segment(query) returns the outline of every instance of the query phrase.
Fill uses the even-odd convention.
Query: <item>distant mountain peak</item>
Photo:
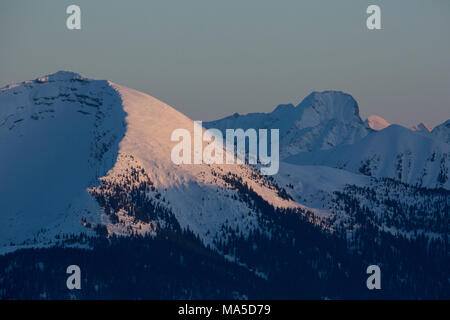
[[[235,128],[247,129],[251,128],[260,129],[280,129],[280,157],[282,158],[299,152],[333,148],[338,145],[353,143],[370,133],[370,129],[365,125],[360,117],[358,104],[354,98],[349,94],[339,91],[328,90],[320,92],[314,91],[305,98],[296,107],[292,104],[280,104],[270,113],[251,113],[244,115],[235,114],[215,121],[203,123],[206,128],[216,128],[225,132],[226,129]]]
[[[432,128],[431,128],[422,122],[412,127],[411,128],[412,131],[417,131],[424,132],[428,133],[432,131]]]
[[[77,73],[62,71],[6,87],[0,91],[0,208],[0,226],[0,254],[32,244],[36,246],[64,241],[64,234],[84,234],[95,236],[100,227],[104,235],[152,234],[170,225],[174,228],[188,229],[198,235],[204,242],[212,245],[215,238],[224,230],[242,228],[248,232],[258,227],[256,217],[258,213],[250,203],[242,200],[241,193],[253,191],[274,209],[279,207],[295,209],[301,207],[252,167],[239,164],[218,164],[176,165],[171,159],[171,153],[176,142],[169,138],[176,129],[183,128],[193,135],[194,122],[170,106],[144,93],[104,80],[87,79]],[[117,206],[117,199],[129,199],[137,191],[141,200]],[[145,207],[129,209],[138,203],[145,203]],[[250,188],[243,192],[241,185]]]
[[[311,108],[324,119],[338,118],[342,120],[356,120],[361,123],[362,121],[359,115],[359,107],[355,99],[349,94],[339,91],[328,90],[326,91],[315,91],[308,95],[297,107],[301,109],[306,109]]]
[[[390,123],[383,118],[377,115],[372,115],[368,117],[365,122],[371,129],[378,131],[383,129],[391,125]]]

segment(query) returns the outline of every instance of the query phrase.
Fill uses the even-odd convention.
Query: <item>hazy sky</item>
[[[367,0],[297,0],[293,1],[273,0],[158,0],[126,1],[96,0],[50,1],[0,0],[0,86],[33,78],[60,70],[71,70],[91,78],[106,79],[145,92],[171,105],[195,120],[211,120],[234,113],[267,112],[282,103],[298,103],[313,90],[341,90],[352,94],[359,103],[362,117],[377,114],[392,122],[410,126],[422,121],[434,127],[450,117],[450,0],[399,0],[393,1]],[[369,4],[378,4],[381,8],[382,30],[371,31],[366,28],[366,9]],[[77,3],[81,8],[82,30],[67,30],[66,25],[66,6]]]

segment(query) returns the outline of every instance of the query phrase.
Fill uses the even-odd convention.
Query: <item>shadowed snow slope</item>
[[[450,119],[435,127],[431,132],[432,135],[438,139],[448,144],[450,144]]]
[[[32,245],[31,239],[44,243],[45,235],[63,230],[68,233],[90,232],[79,223],[82,216],[89,216],[90,211],[98,209],[97,205],[85,190],[96,182],[97,178],[104,175],[114,165],[118,141],[124,136],[125,129],[123,120],[125,115],[121,106],[120,97],[107,81],[88,80],[76,74],[67,72],[59,72],[52,75],[6,87],[0,90],[0,148],[1,152],[0,165],[0,241],[1,245],[17,244]]]

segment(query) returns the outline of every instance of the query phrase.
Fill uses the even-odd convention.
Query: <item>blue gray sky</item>
[[[71,70],[92,78],[105,79],[145,92],[171,105],[195,120],[213,120],[233,113],[268,112],[281,103],[298,103],[312,91],[333,89],[348,92],[358,101],[362,118],[375,113],[391,122],[409,126],[422,122],[434,127],[450,117],[450,0],[399,0],[393,1],[367,0],[306,0],[302,1],[270,0],[130,0],[126,1],[100,0],[40,0],[0,0],[0,86],[33,78],[60,70]],[[369,4],[378,4],[381,8],[382,30],[371,31],[366,28],[366,9]],[[66,30],[66,6],[77,3],[81,8],[82,30]]]

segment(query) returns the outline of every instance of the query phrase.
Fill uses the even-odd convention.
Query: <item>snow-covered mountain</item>
[[[391,125],[390,123],[381,117],[376,115],[371,115],[365,120],[365,124],[372,129],[378,131],[383,129]]]
[[[297,107],[291,104],[279,105],[272,113],[252,113],[245,115],[235,114],[219,120],[204,123],[205,128],[217,128],[223,132],[228,128],[241,128],[245,130],[251,128],[280,129],[280,157],[283,158],[301,152],[329,149],[344,144],[351,144],[361,139],[372,131],[360,118],[358,105],[351,95],[336,91],[325,91],[323,92],[314,92],[307,96]]]
[[[28,246],[52,244],[64,234],[92,234],[100,227],[106,227],[108,234],[154,233],[167,222],[166,217],[148,215],[136,220],[139,209],[135,203],[117,203],[117,199],[131,192],[141,192],[147,205],[174,217],[181,227],[190,229],[210,245],[225,226],[234,229],[237,225],[246,233],[257,226],[256,213],[239,199],[239,193],[231,183],[235,176],[273,206],[297,208],[298,204],[280,195],[276,186],[247,165],[175,165],[171,160],[171,151],[176,142],[171,142],[172,131],[181,127],[193,132],[194,122],[169,106],[146,94],[104,80],[92,80],[70,72],[58,72],[41,78],[5,87],[0,92],[0,148],[2,156],[0,162],[0,226],[0,244],[2,252]]]
[[[0,298],[88,299],[111,298],[133,299],[252,298],[374,298],[359,275],[371,264],[380,262],[392,274],[384,279],[381,297],[405,296],[427,298],[448,297],[448,219],[449,191],[444,189],[425,189],[413,184],[448,188],[448,144],[395,125],[376,131],[366,126],[359,117],[357,104],[350,95],[331,91],[310,94],[299,106],[282,105],[269,114],[235,115],[206,125],[221,128],[279,128],[283,153],[290,163],[281,162],[277,176],[262,176],[256,168],[246,165],[173,164],[171,133],[176,129],[185,129],[193,135],[194,122],[168,105],[148,95],[105,80],[92,80],[71,72],[58,72],[38,79],[0,88]],[[83,269],[83,290],[65,290],[67,264],[79,263]],[[443,126],[435,135],[445,136]]]
[[[286,161],[290,163],[305,165],[324,165],[376,177],[386,177],[399,180],[408,184],[434,188],[442,187],[450,189],[449,175],[450,153],[450,146],[435,139],[429,138],[397,125],[392,125],[382,130],[369,135],[360,141],[350,145],[341,146],[328,150],[323,150],[307,153],[302,153],[289,157]]]
[[[441,124],[437,126],[431,131],[431,135],[444,142],[450,144],[450,119],[448,119],[448,120]]]
[[[0,90],[0,149],[2,153],[0,172],[0,205],[2,209],[0,243],[2,253],[19,248],[56,244],[63,235],[82,233],[92,237],[103,227],[109,235],[155,234],[173,218],[182,229],[190,229],[209,246],[222,237],[224,228],[250,231],[258,228],[257,214],[250,204],[243,202],[237,184],[248,187],[274,208],[309,210],[320,216],[330,210],[317,196],[325,190],[328,196],[349,184],[360,185],[362,179],[353,175],[317,167],[304,168],[282,164],[279,175],[272,180],[262,176],[253,168],[246,165],[175,165],[171,160],[171,150],[175,143],[169,140],[173,131],[182,127],[193,133],[194,122],[171,107],[146,94],[107,81],[87,79],[75,73],[62,71],[30,81],[8,86]],[[288,157],[288,162],[301,165],[329,166],[359,174],[394,178],[408,183],[431,187],[448,187],[449,146],[394,125],[375,133],[360,120],[357,104],[351,96],[340,92],[313,93],[297,106],[281,105],[269,114],[236,115],[206,124],[209,128],[280,128],[281,153]],[[289,195],[280,186],[293,185],[286,180],[289,175],[297,188]],[[143,215],[132,194],[151,211]],[[301,190],[316,190],[308,196]]]

